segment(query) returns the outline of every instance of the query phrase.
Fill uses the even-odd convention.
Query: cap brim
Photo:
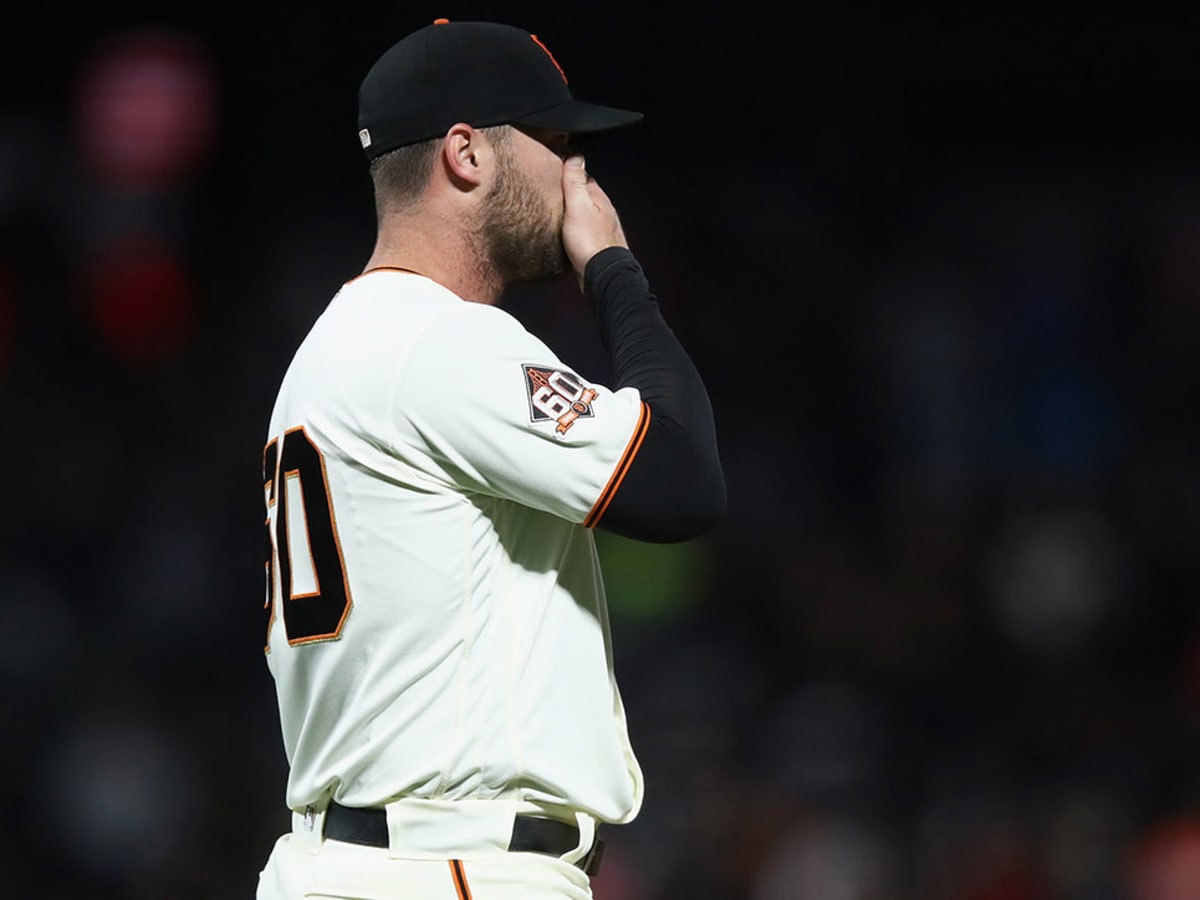
[[[511,119],[512,123],[574,134],[585,134],[611,130],[635,124],[644,118],[642,113],[574,101]]]

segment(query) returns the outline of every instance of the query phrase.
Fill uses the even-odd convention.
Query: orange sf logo
[[[558,71],[564,82],[569,83],[564,71],[546,45],[535,35],[529,35],[535,43],[545,52]]]

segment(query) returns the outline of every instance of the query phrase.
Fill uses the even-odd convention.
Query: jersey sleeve
[[[427,327],[399,372],[393,411],[396,429],[394,453],[407,457],[426,455],[425,467],[458,489],[508,499],[590,527],[602,516],[637,453],[649,424],[649,410],[634,387],[613,390],[583,378],[504,310],[469,304]]]

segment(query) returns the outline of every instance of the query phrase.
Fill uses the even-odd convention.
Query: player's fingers
[[[616,211],[611,201],[598,183],[588,177],[583,156],[574,155],[565,159],[563,168],[564,214],[562,224],[563,246],[572,265],[581,277],[588,262],[597,252],[611,246],[628,246]]]
[[[585,214],[589,211],[615,216],[615,210],[607,195],[596,181],[587,174],[583,156],[568,157],[564,164],[564,194],[568,209],[574,209],[577,214]]]
[[[584,156],[576,154],[565,159],[563,167],[563,178],[564,190],[568,192],[586,189],[588,178],[586,170]]]
[[[610,199],[606,193],[595,180],[588,180],[585,186],[585,190],[595,206],[597,210],[607,213],[612,216],[616,216],[616,211]]]

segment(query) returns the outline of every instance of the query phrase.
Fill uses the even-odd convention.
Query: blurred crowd
[[[797,136],[691,133],[682,148],[665,125],[595,142],[588,164],[617,204],[666,314],[707,379],[715,408],[731,503],[719,531],[681,546],[640,545],[598,533],[612,611],[617,670],[648,787],[644,809],[634,824],[610,831],[597,900],[1185,900],[1200,898],[1200,551],[1200,160],[1176,146],[1122,153],[1091,145],[1010,146],[990,152],[906,139],[840,110]],[[5,706],[0,757],[12,783],[0,860],[6,897],[209,900],[249,897],[272,841],[290,822],[282,801],[286,769],[262,643],[261,448],[278,378],[315,315],[369,255],[374,223],[366,171],[353,154],[352,93],[315,109],[346,116],[345,151],[327,119],[299,123],[283,75],[262,76],[252,97],[238,93],[251,68],[186,29],[127,29],[89,43],[57,108],[0,113],[0,671]],[[573,283],[514,290],[508,307],[587,377],[604,379],[607,363]],[[362,60],[342,61],[353,84]]]

